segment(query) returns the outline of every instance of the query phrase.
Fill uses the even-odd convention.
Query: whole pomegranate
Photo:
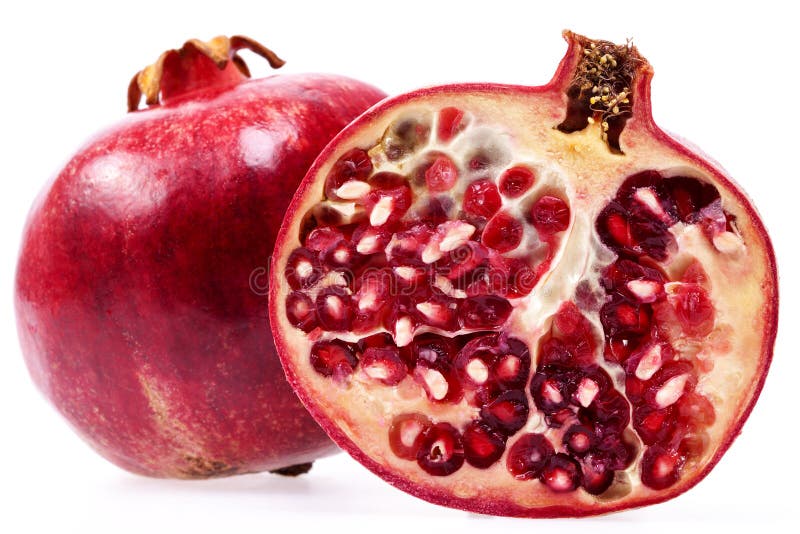
[[[312,460],[337,450],[303,408],[284,378],[267,323],[266,269],[281,219],[295,188],[320,150],[342,127],[384,95],[375,88],[344,77],[314,74],[277,76],[252,81],[238,51],[244,47],[266,57],[274,68],[283,64],[271,51],[244,37],[216,38],[209,42],[189,41],[179,50],[168,51],[132,80],[128,108],[136,110],[142,92],[151,106],[106,129],[81,149],[38,198],[27,221],[17,270],[15,300],[21,346],[34,381],[83,438],[103,456],[125,469],[150,476],[196,478],[269,470],[294,475],[306,471]]]
[[[633,46],[594,40],[566,32],[569,48],[552,81],[543,87],[468,84],[429,88],[386,100],[353,122],[323,151],[298,189],[277,239],[271,278],[270,315],[278,349],[289,380],[311,413],[341,447],[391,484],[431,502],[488,514],[537,517],[593,515],[663,501],[691,488],[709,472],[738,434],[764,383],[776,333],[778,298],[775,258],[766,230],[746,196],[718,166],[659,129],[652,121],[649,90],[652,68]]]

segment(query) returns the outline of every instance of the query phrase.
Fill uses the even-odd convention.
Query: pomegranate
[[[298,189],[278,237],[271,276],[270,315],[278,349],[289,380],[309,410],[340,446],[391,484],[431,502],[486,514],[538,517],[593,515],[664,501],[692,487],[710,471],[739,432],[762,387],[774,344],[778,305],[775,257],[766,231],[746,195],[716,165],[656,127],[650,115],[651,67],[632,44],[618,45],[565,32],[569,49],[551,82],[539,88],[474,83],[428,88],[386,100],[349,125],[321,154]],[[337,250],[354,250],[333,263],[310,237],[321,232],[338,235]],[[315,354],[334,344],[344,354],[320,368]],[[380,272],[378,287],[365,281]],[[368,313],[372,321],[357,322],[359,313]],[[335,329],[322,323],[334,315]]]
[[[15,300],[21,346],[34,381],[83,438],[107,459],[132,472],[161,477],[197,478],[269,470],[290,474],[303,473],[314,459],[337,450],[304,409],[285,380],[267,324],[267,264],[283,213],[296,187],[320,150],[343,126],[384,95],[379,90],[357,81],[333,75],[290,75],[251,80],[238,51],[250,48],[278,68],[283,62],[269,50],[244,37],[216,38],[209,42],[189,41],[179,50],[168,51],[131,81],[128,106],[135,111],[143,93],[150,106],[100,133],[81,149],[39,197],[29,215],[18,264]]]

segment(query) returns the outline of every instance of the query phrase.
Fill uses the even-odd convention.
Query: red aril
[[[439,504],[490,514],[538,517],[592,515],[664,501],[692,487],[710,471],[739,432],[760,391],[771,357],[777,319],[777,282],[771,242],[751,203],[720,168],[658,129],[651,118],[649,86],[652,70],[635,48],[568,34],[569,50],[551,83],[539,88],[470,84],[425,89],[384,101],[350,125],[319,157],[293,200],[276,245],[271,282],[271,316],[281,358],[291,382],[312,413],[339,445],[384,479],[413,494]],[[392,234],[385,249],[374,249],[367,260],[397,270],[415,261],[414,282],[398,287],[390,316],[399,318],[368,332],[340,332],[320,327],[309,332],[287,320],[285,299],[294,289],[284,271],[293,254],[303,250],[303,223],[311,213],[337,205],[323,190],[328,174],[354,148],[367,152],[376,174],[391,172],[406,182],[408,209],[376,227]],[[348,342],[388,331],[401,353],[411,347],[407,376],[393,386],[368,381],[357,370],[344,381],[334,381],[313,369],[308,356],[316,339]],[[438,186],[417,177],[416,169],[444,156],[458,171],[435,215],[417,208],[443,198]],[[412,311],[420,296],[439,296],[456,309],[458,324],[445,327]],[[329,290],[336,265],[321,259],[319,277],[307,290],[316,295]],[[365,224],[371,199],[368,192],[338,227]],[[398,446],[396,421],[409,421],[408,439]]]
[[[189,41],[181,49],[168,51],[132,80],[128,102],[132,114],[90,140],[45,189],[30,212],[18,262],[15,300],[21,346],[34,381],[83,438],[102,455],[123,468],[150,476],[197,478],[270,470],[296,474],[310,468],[310,462],[337,449],[299,403],[284,377],[266,320],[267,261],[289,200],[316,155],[341,128],[384,95],[362,82],[337,76],[309,74],[250,79],[238,50],[248,48],[268,58],[275,68],[283,63],[269,51],[244,37],[219,37],[209,42]],[[283,297],[284,320],[308,333],[331,320],[317,311],[316,295],[307,291],[321,279],[321,261],[347,260],[340,251],[320,255],[349,234],[331,226],[317,231],[285,267],[296,291]],[[353,153],[339,167],[329,195],[353,196],[373,170],[369,155]],[[315,360],[317,370],[333,375],[357,361],[354,350],[338,347]],[[338,223],[337,211],[309,215],[309,228],[326,217]],[[136,112],[142,93],[150,107]]]

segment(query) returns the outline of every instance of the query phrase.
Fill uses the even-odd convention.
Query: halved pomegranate
[[[708,473],[738,434],[761,389],[771,357],[778,312],[775,258],[767,233],[750,202],[721,169],[661,131],[651,119],[649,95],[651,67],[635,48],[566,33],[569,49],[551,83],[536,88],[475,84],[429,88],[384,101],[350,125],[320,156],[295,195],[278,239],[271,280],[270,316],[285,371],[307,407],[338,444],[391,484],[431,502],[483,513],[531,517],[592,515],[663,501],[689,489]],[[353,243],[365,256],[343,276],[341,266],[319,253],[305,260],[318,271],[298,288],[290,260],[308,252],[314,232],[349,234],[351,227],[370,237],[368,245]],[[325,328],[323,316],[298,318],[296,302],[310,303],[331,292],[342,297],[336,309],[362,309],[363,289],[375,272],[395,273],[373,292],[370,329]],[[315,348],[321,343],[345,343],[356,357],[335,379],[315,366]],[[372,171],[345,181],[340,169],[358,165],[367,153]],[[309,229],[308,214],[333,211],[341,217]],[[357,193],[343,200],[325,193],[330,183]],[[382,346],[360,343],[370,335]]]

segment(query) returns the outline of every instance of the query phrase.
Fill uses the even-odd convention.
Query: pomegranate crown
[[[250,72],[245,62],[237,52],[242,49],[247,49],[264,58],[272,68],[279,68],[286,63],[272,51],[259,43],[245,36],[236,35],[231,37],[217,36],[208,41],[190,39],[179,49],[168,50],[161,54],[155,63],[146,67],[135,74],[128,87],[128,111],[135,111],[138,107],[143,93],[148,106],[157,105],[171,96],[188,92],[194,89],[216,85],[231,84],[250,77]]]
[[[566,30],[564,36],[571,46],[578,48],[580,56],[566,89],[568,101],[567,116],[557,129],[567,133],[584,129],[589,123],[597,120],[601,121],[602,137],[612,151],[621,152],[619,144],[619,136],[627,120],[632,116],[636,77],[642,70],[651,74],[651,68],[629,39],[623,45],[601,40],[594,40]]]

